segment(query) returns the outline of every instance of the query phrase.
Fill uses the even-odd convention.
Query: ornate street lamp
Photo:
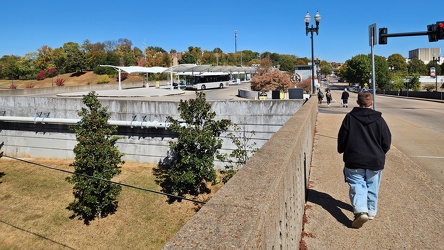
[[[306,36],[308,36],[309,31],[311,35],[311,49],[312,77],[311,90],[312,88],[312,94],[315,94],[314,75],[314,53],[313,36],[313,32],[316,32],[316,35],[318,35],[319,28],[319,24],[321,17],[318,11],[316,14],[314,18],[316,23],[316,28],[315,26],[314,28],[312,24],[310,28],[309,25],[311,18],[310,14],[307,11],[307,13],[304,18],[304,19],[306,26]]]

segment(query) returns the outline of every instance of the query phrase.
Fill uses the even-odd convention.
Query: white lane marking
[[[418,158],[424,158],[439,159],[444,159],[444,157],[436,156],[413,156],[411,157]]]

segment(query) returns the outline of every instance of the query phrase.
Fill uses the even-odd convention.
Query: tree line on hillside
[[[414,58],[406,62],[406,59],[401,54],[395,53],[386,58],[381,56],[375,55],[375,80],[377,89],[396,90],[404,90],[406,89],[419,90],[420,88],[419,76],[430,75],[430,71],[431,67],[435,67],[436,75],[440,75],[444,70],[444,62],[440,65],[434,61],[430,61],[427,65],[421,59]],[[342,78],[343,80],[352,84],[356,83],[363,87],[368,84],[372,74],[371,55],[359,54],[346,61],[339,69],[338,76]],[[428,87],[426,90],[430,90]]]
[[[279,65],[279,70],[290,72],[294,72],[294,65],[307,65],[310,61],[309,57],[300,58],[294,55],[283,54],[267,52],[262,53],[245,50],[236,53],[224,52],[219,48],[215,48],[211,51],[207,50],[203,50],[199,47],[190,46],[187,51],[181,52],[172,49],[168,52],[161,47],[153,46],[149,46],[143,49],[134,46],[130,40],[121,38],[116,41],[109,41],[93,43],[86,39],[81,45],[74,42],[66,42],[62,47],[54,48],[44,45],[34,52],[27,53],[23,56],[9,55],[5,55],[0,58],[0,79],[19,80],[43,79],[57,74],[72,73],[86,71],[93,71],[98,74],[116,75],[114,68],[102,67],[98,65],[133,66],[143,66],[148,67],[155,66],[170,67],[173,63],[173,59],[177,57],[178,63],[183,64],[202,64],[232,66],[238,65],[247,66],[258,64],[265,58],[270,61],[273,66]],[[325,65],[331,69],[330,63],[323,61],[320,66]],[[333,67],[337,67],[334,63]]]

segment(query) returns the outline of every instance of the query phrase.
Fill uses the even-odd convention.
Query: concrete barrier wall
[[[95,91],[104,90],[113,90],[118,89],[118,83],[110,83],[108,84],[96,84],[77,86],[66,86],[54,87],[36,88],[14,89],[0,89],[0,96],[20,96],[27,95],[48,94],[52,94],[74,92],[90,91],[95,90]],[[136,82],[127,83],[122,81],[121,85],[123,89],[128,88],[140,88],[145,83],[140,82],[136,83]],[[160,81],[160,85],[167,85],[170,83],[167,81]],[[149,86],[153,87],[156,83],[150,80]]]
[[[73,159],[74,155],[72,151],[77,142],[73,131],[66,125],[59,125],[7,122],[0,122],[0,142],[6,142],[2,149],[6,154],[17,157],[52,158]],[[246,100],[238,101],[221,101],[209,102],[217,115],[216,119],[229,119],[243,128],[248,133],[254,130],[255,134],[250,141],[256,143],[256,147],[260,148],[286,121],[292,117],[303,104],[302,100],[266,100],[262,101]],[[120,127],[118,134],[124,137],[116,142],[119,149],[125,154],[124,160],[131,161],[157,163],[166,157],[169,149],[169,141],[174,140],[176,135],[164,128],[156,128]],[[50,113],[49,118],[81,119],[77,113],[84,106],[80,98],[66,98],[10,96],[5,96],[0,99],[0,112],[7,116],[24,117],[35,117],[36,113],[41,112]],[[107,107],[111,115],[111,120],[124,121],[132,121],[134,115],[138,115],[135,120],[142,121],[142,117],[146,115],[146,121],[156,121],[165,122],[168,115],[176,119],[180,119],[178,111],[178,102],[140,101],[124,100],[103,100],[99,99],[102,105]],[[228,153],[235,147],[224,133],[222,153]],[[222,167],[223,163],[216,161],[216,167]]]
[[[444,100],[444,96],[442,91],[434,92],[436,91],[431,92],[421,91],[405,91],[407,90],[399,91],[394,91],[382,90],[378,90],[377,93],[378,94],[392,95],[399,96],[403,96],[419,98],[431,99]]]
[[[184,227],[165,245],[163,249],[299,249],[299,242],[301,237],[306,189],[308,181],[317,111],[316,98],[311,98],[296,114],[267,141],[255,155],[226,185],[222,187],[208,203],[204,205],[200,211],[188,221]]]

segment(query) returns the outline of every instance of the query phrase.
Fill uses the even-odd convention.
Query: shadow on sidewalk
[[[328,194],[311,189],[309,188],[307,201],[317,204],[321,206],[333,216],[337,221],[350,228],[351,228],[351,220],[345,215],[341,209],[344,209],[353,212],[353,209],[351,205],[343,202],[334,198]]]

